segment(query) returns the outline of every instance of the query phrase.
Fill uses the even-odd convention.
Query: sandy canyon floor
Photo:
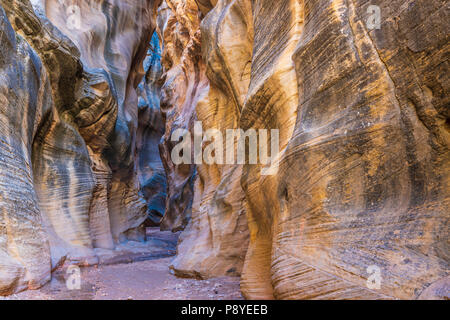
[[[146,244],[134,243],[129,243],[118,251],[112,251],[97,252],[100,258],[100,264],[97,266],[81,268],[81,290],[68,290],[66,283],[68,275],[64,266],[53,273],[52,281],[39,290],[32,290],[6,297],[0,297],[0,300],[65,300],[69,299],[78,300],[239,300],[243,299],[240,291],[239,278],[225,277],[206,280],[182,279],[176,277],[170,273],[169,266],[174,256],[179,235],[168,232],[162,232],[155,228],[148,228],[147,233],[147,240]]]

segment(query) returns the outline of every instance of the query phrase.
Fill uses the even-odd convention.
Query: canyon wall
[[[138,86],[144,75],[143,63],[156,24],[155,19],[159,1],[87,1],[78,3],[79,13],[67,3],[56,1],[28,1],[2,0],[0,21],[2,28],[1,75],[0,82],[2,102],[1,116],[2,156],[0,195],[0,205],[2,213],[0,217],[0,294],[7,294],[27,289],[36,289],[50,279],[50,270],[69,259],[71,263],[92,264],[99,262],[95,248],[112,249],[124,240],[145,240],[143,224],[147,218],[147,204],[140,189],[138,174],[148,172],[148,168],[138,165],[137,149],[138,117]]]
[[[449,177],[448,72],[449,29],[444,22],[449,10],[441,1],[308,1],[282,1],[275,6],[272,1],[253,1],[255,32],[264,31],[260,38],[255,33],[252,79],[244,111],[249,111],[241,126],[248,127],[258,122],[267,109],[284,99],[279,90],[273,93],[263,87],[272,79],[266,77],[278,60],[264,46],[277,44],[293,58],[296,87],[287,88],[288,81],[281,81],[278,88],[286,88],[286,97],[298,95],[296,120],[293,132],[280,158],[280,170],[274,178],[277,186],[272,199],[264,196],[261,187],[271,182],[260,176],[258,168],[247,166],[242,181],[249,208],[249,226],[253,236],[247,257],[242,286],[245,295],[252,297],[288,299],[329,299],[416,298],[430,285],[448,276],[449,267],[448,226]],[[377,4],[382,12],[380,29],[369,30],[370,4]],[[366,286],[373,267],[379,268],[381,279],[380,289]],[[269,112],[267,124],[281,116]],[[268,40],[272,29],[277,41]],[[278,19],[282,11],[286,14],[285,19]],[[290,41],[295,41],[295,48],[290,46]]]
[[[159,9],[158,28],[164,42],[163,61],[164,70],[161,107],[166,119],[166,132],[161,148],[161,154],[166,167],[168,179],[168,188],[167,211],[162,223],[163,228],[175,230],[186,228],[180,237],[176,258],[170,266],[175,274],[182,277],[206,278],[223,275],[239,275],[242,269],[248,242],[248,231],[245,209],[243,205],[244,194],[240,185],[241,167],[207,164],[198,161],[199,150],[192,149],[185,155],[189,163],[176,164],[173,160],[174,147],[179,143],[178,135],[172,140],[178,129],[188,130],[193,139],[203,139],[202,128],[197,128],[200,121],[205,130],[212,128],[219,131],[237,127],[239,122],[239,110],[242,106],[249,75],[247,60],[251,58],[251,48],[245,46],[247,41],[251,41],[251,27],[246,24],[252,20],[247,17],[238,17],[224,22],[228,30],[224,32],[214,25],[217,21],[210,22],[210,30],[205,29],[205,19],[209,16],[217,20],[217,16],[211,14],[205,15],[214,6],[207,1],[202,1],[200,7],[196,1],[166,0]],[[232,76],[240,79],[241,67],[248,72],[239,80],[234,83],[228,83],[229,78],[228,73],[233,72]],[[222,53],[228,59],[229,65],[221,65]],[[235,44],[236,39],[242,40],[242,48]],[[219,51],[214,50],[219,46],[224,46]],[[237,5],[235,9],[239,14],[240,9]],[[215,8],[216,13],[220,14],[220,9]],[[241,57],[242,52],[247,56]],[[220,2],[218,6],[225,5]]]
[[[164,215],[167,195],[167,182],[164,167],[160,157],[159,144],[162,137],[164,135],[165,127],[160,108],[161,83],[162,73],[160,40],[156,32],[153,35],[147,57],[144,63],[144,68],[146,72],[143,80],[138,87],[138,93],[139,97],[138,108],[137,154],[138,158],[137,173],[139,180],[142,195],[147,203],[147,226],[159,226]]]
[[[178,178],[169,182],[169,188],[184,188],[196,169],[191,219],[180,239],[177,257],[171,267],[177,275],[203,278],[242,272],[242,290],[245,297],[253,299],[410,299],[433,295],[448,296],[449,250],[448,244],[449,206],[449,102],[448,89],[449,9],[443,1],[415,1],[297,0],[219,0],[215,1],[166,1],[168,21],[164,26],[165,54],[173,57],[165,65],[167,70],[183,70],[183,80],[193,77],[204,91],[199,98],[167,105],[176,106],[177,123],[166,123],[166,136],[181,125],[195,133],[192,117],[202,122],[204,131],[213,129],[223,133],[228,129],[279,129],[279,153],[276,159],[279,168],[268,175],[263,165],[217,165],[177,166]],[[187,99],[185,83],[168,80],[171,100]],[[371,5],[379,6],[381,17],[379,29],[371,27],[374,11]],[[373,270],[380,274],[381,287],[367,285]],[[198,49],[180,54],[201,37],[201,60]],[[174,38],[185,35],[184,43]]]
[[[77,1],[77,7],[56,0],[38,1],[0,0],[0,101],[0,295],[39,287],[50,279],[50,271],[66,260],[83,264],[97,263],[96,248],[110,249],[127,240],[143,240],[143,225],[161,225],[162,230],[183,231],[171,269],[177,276],[205,278],[227,275],[242,276],[241,290],[248,299],[405,299],[448,298],[449,278],[450,117],[449,108],[449,7],[443,0],[181,0],[148,1],[90,0]],[[230,129],[269,130],[268,140],[279,145],[269,144],[275,165],[268,169],[259,153],[259,164],[213,161],[220,157],[219,148],[210,148]],[[192,147],[181,155],[187,163],[173,161],[180,140]],[[189,132],[194,141],[206,138],[201,151],[183,133]],[[234,139],[220,142],[235,150],[239,147]]]

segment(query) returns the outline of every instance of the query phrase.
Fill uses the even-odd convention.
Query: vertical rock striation
[[[219,1],[216,8],[209,12],[213,7],[212,3],[205,1],[199,3],[195,1],[166,1],[160,9],[160,21],[159,28],[164,40],[163,63],[165,70],[162,100],[162,108],[166,118],[166,133],[162,148],[162,157],[167,164],[169,195],[167,203],[167,211],[162,224],[177,229],[186,224],[186,209],[192,205],[190,220],[180,238],[177,257],[171,267],[177,276],[204,278],[222,275],[238,275],[242,270],[248,239],[248,231],[245,210],[243,206],[244,194],[240,185],[241,167],[210,165],[197,161],[193,149],[191,154],[192,165],[174,165],[170,158],[175,143],[171,139],[173,132],[180,128],[189,130],[193,139],[202,139],[194,125],[195,120],[201,122],[204,130],[213,129],[221,131],[237,127],[249,79],[249,67],[248,63],[251,59],[251,19],[248,15],[249,3],[244,1],[230,2]],[[223,9],[233,12],[230,18],[223,20],[220,16]],[[222,63],[225,58],[228,64]]]
[[[441,1],[360,1],[352,0],[320,1],[219,0],[197,2],[197,11],[201,21],[202,60],[191,54],[187,60],[171,60],[170,67],[175,69],[194,61],[199,68],[204,64],[208,87],[201,99],[191,101],[176,110],[186,127],[192,129],[192,113],[203,123],[203,130],[216,129],[223,133],[227,129],[279,129],[280,154],[277,159],[280,170],[264,176],[261,165],[197,165],[191,220],[182,236],[172,268],[181,276],[208,277],[240,270],[240,258],[246,251],[245,239],[246,225],[241,219],[247,215],[250,241],[243,268],[242,289],[246,298],[279,299],[345,299],[414,298],[430,296],[448,286],[449,259],[448,254],[449,149],[448,74],[449,30],[445,22],[448,17],[448,7]],[[192,36],[194,28],[187,28],[189,32],[176,32],[175,26],[196,16],[190,12],[189,2],[167,1],[171,18],[165,29],[165,40],[175,33]],[[376,290],[366,284],[372,267],[381,271],[381,288]],[[371,5],[377,5],[381,11],[381,29],[370,28]],[[185,86],[169,80],[172,98],[184,98]],[[164,54],[172,55],[180,46],[166,41]],[[192,168],[185,167],[183,178],[192,177]],[[185,79],[193,76],[191,69],[183,68]],[[169,123],[166,135],[175,127]]]
[[[96,159],[99,164],[95,174],[99,177],[98,181],[104,181],[96,187],[102,189],[106,185],[108,189],[99,192],[108,194],[108,204],[98,204],[98,214],[103,215],[102,210],[108,210],[113,241],[124,241],[128,236],[138,239],[144,235],[131,230],[139,227],[146,218],[145,200],[139,195],[139,182],[137,174],[136,139],[138,124],[138,95],[136,89],[145,73],[143,64],[155,25],[157,1],[82,1],[77,7],[79,12],[70,10],[70,3],[48,0],[45,7],[47,17],[78,46],[81,53],[81,60],[88,69],[103,70],[111,80],[111,86],[116,95],[117,113],[114,125],[106,136],[106,146],[97,153]],[[79,23],[70,24],[66,23],[72,18],[79,18]],[[95,133],[90,128],[89,133]]]
[[[449,155],[448,107],[448,78],[445,57],[449,53],[448,28],[441,19],[448,14],[448,8],[440,1],[377,1],[382,13],[381,29],[369,30],[367,22],[369,2],[361,1],[304,1],[305,20],[303,33],[294,55],[299,92],[298,114],[294,132],[280,165],[278,196],[283,200],[273,234],[271,276],[275,297],[287,299],[312,298],[328,299],[337,298],[417,298],[425,288],[449,274],[448,244],[448,171]],[[369,289],[366,282],[371,265],[380,269],[382,279],[380,290]]]
[[[146,202],[139,193],[137,145],[136,140],[138,125],[138,95],[136,90],[144,74],[143,64],[154,28],[158,1],[143,1],[139,4],[134,1],[80,1],[78,9],[82,20],[80,24],[70,25],[72,11],[68,9],[69,4],[57,1],[33,2],[34,9],[29,1],[1,0],[0,4],[5,10],[0,19],[6,45],[1,53],[2,69],[0,83],[4,105],[1,114],[4,152],[0,205],[2,210],[0,240],[1,246],[0,267],[0,294],[7,294],[29,288],[37,288],[50,279],[50,270],[67,259],[84,264],[98,263],[95,248],[113,249],[115,245],[126,240],[144,240],[142,224],[147,218]]]
[[[442,0],[190,0],[143,1],[95,0],[78,1],[75,10],[69,2],[33,0],[34,10],[29,1],[0,0],[0,162],[0,295],[38,287],[50,279],[50,270],[67,259],[87,264],[96,263],[96,248],[112,249],[121,241],[143,239],[143,223],[159,225],[165,230],[183,230],[172,269],[177,276],[204,278],[226,275],[241,275],[243,296],[250,299],[410,299],[449,298],[449,184],[450,144],[449,83],[449,6]],[[270,131],[269,142],[279,141],[274,170],[267,171],[265,165],[227,159],[225,164],[199,160],[194,147],[186,156],[192,163],[177,164],[172,155],[179,141],[172,141],[173,134],[186,129],[197,142],[209,129],[202,152],[218,160],[221,151],[210,147],[230,129]],[[237,150],[237,141],[221,140],[227,149]],[[375,287],[367,280],[375,272],[379,277]],[[374,25],[378,8],[381,14],[380,25]]]
[[[52,101],[49,96],[51,89],[48,76],[36,53],[22,37],[16,35],[7,18],[4,10],[0,6],[0,37],[1,41],[0,58],[0,204],[0,295],[30,288],[37,288],[50,279],[50,252],[48,240],[42,225],[42,218],[37,195],[34,188],[32,165],[32,145],[40,126],[44,122],[46,117],[52,110]]]
[[[164,44],[163,49],[162,64],[164,68],[161,98],[161,109],[166,128],[160,147],[161,157],[166,171],[168,186],[167,190],[166,211],[161,224],[162,229],[175,231],[184,229],[190,219],[193,199],[193,188],[195,173],[195,165],[174,163],[171,156],[174,146],[179,141],[172,141],[172,134],[177,130],[192,130],[196,116],[195,107],[207,90],[208,83],[201,58],[199,25],[200,19],[197,4],[193,1],[167,0],[160,6],[158,16],[158,31]]]
[[[159,38],[156,31],[152,38],[151,45],[146,59],[144,65],[146,72],[144,79],[138,88],[139,97],[139,101],[138,105],[139,109],[138,119],[139,123],[137,135],[138,173],[142,194],[147,203],[148,226],[158,226],[165,212],[165,208],[167,184],[165,171],[160,157],[159,148],[159,144],[162,137],[164,135],[165,127],[160,108],[161,80],[162,75],[161,54],[161,50]]]

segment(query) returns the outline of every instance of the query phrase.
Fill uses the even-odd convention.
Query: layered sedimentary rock
[[[281,159],[276,198],[277,207],[264,211],[260,205],[253,207],[260,217],[250,221],[250,229],[271,225],[265,238],[252,242],[252,247],[265,246],[266,264],[248,255],[244,276],[244,293],[249,296],[259,287],[258,297],[293,299],[417,298],[432,283],[448,276],[449,266],[448,247],[449,195],[448,68],[445,56],[449,53],[448,28],[444,22],[449,10],[441,1],[378,1],[382,16],[380,29],[371,29],[369,3],[362,1],[304,1],[298,10],[290,10],[289,19],[304,18],[300,39],[292,54],[298,86],[299,101],[294,132]],[[248,168],[249,176],[243,179],[249,204],[258,203],[261,194],[252,181],[252,168]],[[380,287],[375,289],[367,284],[372,267],[380,270]],[[256,276],[262,264],[270,273],[264,282]],[[253,10],[270,8],[269,1],[255,1]],[[253,108],[258,105],[248,98],[247,106]],[[258,29],[264,28],[270,20],[266,18]],[[272,219],[272,223],[267,225],[265,217]],[[292,1],[291,6],[299,3]]]
[[[161,110],[165,124],[165,133],[162,139],[160,147],[161,158],[165,168],[168,186],[167,190],[166,211],[161,224],[161,229],[175,231],[184,229],[190,219],[193,197],[193,188],[195,173],[195,164],[175,164],[172,159],[172,150],[179,141],[172,141],[172,134],[177,130],[191,130],[196,119],[195,106],[204,94],[208,84],[205,74],[200,50],[199,15],[198,8],[194,1],[169,0],[163,2],[158,11],[158,31],[163,44],[162,64],[164,68],[162,79],[164,83],[161,90]]]
[[[87,68],[104,70],[111,79],[111,84],[118,104],[116,119],[108,123],[113,125],[109,134],[105,133],[107,145],[102,149],[96,150],[96,161],[99,165],[94,172],[100,182],[96,185],[101,195],[107,193],[109,202],[97,204],[95,210],[99,216],[105,216],[104,210],[108,210],[113,241],[120,241],[126,238],[128,230],[139,227],[146,218],[145,200],[139,195],[139,182],[137,174],[136,139],[138,124],[138,95],[136,89],[145,73],[143,64],[155,25],[154,18],[158,1],[83,1],[79,3],[63,2],[48,0],[45,4],[46,14],[49,20],[53,23],[77,45],[81,53],[81,60]],[[98,136],[94,130],[88,128],[87,133],[95,137]],[[140,234],[131,231],[130,237],[134,238]]]
[[[195,165],[189,163],[175,164],[172,158],[172,152],[178,141],[172,141],[173,133],[179,130],[193,133],[194,122],[196,118],[195,107],[207,89],[208,83],[205,74],[200,49],[199,15],[198,8],[194,1],[169,0],[163,2],[158,11],[158,31],[163,43],[163,49],[162,64],[164,68],[162,79],[163,85],[161,91],[161,110],[165,123],[166,129],[160,145],[161,156],[167,176],[167,190],[166,211],[161,224],[161,229],[175,231],[184,229],[190,220],[193,196],[193,188],[195,173]]]
[[[34,1],[37,17],[28,1],[0,0],[6,15],[0,10],[0,100],[0,161],[0,294],[38,287],[49,279],[50,270],[66,258],[84,263],[96,263],[95,248],[110,248],[127,239],[142,239],[142,223],[158,224],[164,209],[162,229],[184,230],[171,268],[176,275],[201,278],[242,274],[242,292],[248,299],[412,299],[449,298],[449,198],[450,131],[448,61],[449,51],[449,6],[442,0],[377,0],[372,3],[362,0],[176,0],[154,1],[78,1],[74,8],[69,1]],[[227,129],[269,130],[268,140],[278,142],[273,166],[268,172],[266,164],[207,163],[192,148],[187,156],[189,163],[175,163],[173,153],[180,140],[171,138],[183,128],[194,140],[204,138],[197,132],[200,121],[202,131],[225,137]],[[160,54],[155,36],[151,53],[146,53],[156,24],[162,46]],[[217,148],[213,153],[209,137],[200,152],[218,158]],[[235,141],[230,142],[232,150],[238,148]]]
[[[2,14],[2,69],[0,85],[3,89],[2,132],[4,156],[2,162],[1,206],[2,210],[0,240],[1,245],[0,294],[6,294],[28,288],[37,288],[50,278],[50,270],[67,259],[84,264],[97,263],[95,248],[113,249],[117,243],[127,240],[144,240],[142,223],[147,219],[146,202],[139,193],[140,186],[137,176],[136,138],[138,123],[138,95],[136,89],[144,74],[143,63],[155,24],[157,1],[88,1],[77,3],[77,9],[69,10],[70,4],[56,1],[34,2],[36,13],[29,1],[4,0],[0,2],[7,14]],[[76,22],[89,16],[89,23]]]
[[[305,16],[324,16],[320,21],[305,21],[304,34],[294,54],[300,95],[299,114],[294,135],[281,164],[279,196],[286,198],[279,215],[289,217],[282,223],[273,244],[279,251],[273,254],[272,261],[281,262],[272,271],[276,297],[285,298],[315,297],[320,298],[365,298],[372,297],[415,298],[432,283],[447,276],[449,270],[448,243],[448,168],[449,158],[448,115],[448,81],[444,57],[448,54],[448,28],[441,21],[448,11],[440,1],[379,2],[382,14],[381,29],[367,30],[368,3],[351,1],[314,7],[305,6]],[[308,278],[322,279],[328,286],[318,291],[316,285],[296,287],[282,280],[295,270],[304,270],[308,277],[290,277],[291,282],[308,282]],[[368,268],[372,265],[380,267],[382,277],[381,290],[367,290]],[[305,190],[292,185],[294,172],[304,182]],[[312,39],[326,39],[327,49],[319,49]],[[303,232],[295,237],[293,231],[303,227]],[[330,38],[331,31],[339,29],[340,33]],[[418,34],[428,35],[422,40]]]
[[[205,64],[210,89],[199,101],[193,101],[176,111],[188,124],[194,107],[197,119],[203,121],[203,129],[279,129],[279,154],[277,158],[279,170],[270,175],[262,174],[263,165],[228,166],[198,165],[191,221],[182,236],[173,268],[178,275],[204,277],[228,272],[227,264],[246,251],[245,237],[239,238],[241,215],[247,215],[250,239],[242,276],[242,291],[247,298],[308,299],[336,299],[421,298],[448,295],[449,249],[448,245],[449,203],[449,137],[448,58],[449,50],[448,7],[441,1],[377,1],[373,4],[366,1],[221,0],[213,2],[202,1],[197,10],[201,19],[202,60],[195,65]],[[188,13],[189,0],[182,5],[168,5],[179,24],[196,15]],[[171,83],[171,97],[181,97],[185,86]],[[368,284],[375,271],[380,286]],[[174,128],[169,122],[166,135]],[[173,44],[165,52],[179,48]],[[193,171],[185,169],[183,178]],[[188,59],[198,61],[194,53]],[[380,17],[380,27],[373,26]],[[165,40],[171,28],[166,28]],[[182,60],[181,67],[190,63]],[[375,16],[378,7],[381,17]],[[231,254],[229,243],[235,251]]]
[[[147,225],[152,226],[158,226],[165,212],[165,208],[167,184],[165,171],[160,157],[159,144],[162,137],[164,135],[165,127],[160,108],[161,80],[162,74],[161,53],[160,41],[156,31],[153,36],[146,60],[144,62],[144,66],[146,73],[144,78],[138,89],[139,98],[138,109],[138,122],[139,122],[137,135],[138,175],[142,194],[147,203],[147,211],[148,221]]]
[[[163,227],[180,228],[186,224],[186,218],[190,213],[190,220],[180,238],[177,257],[171,267],[177,276],[204,278],[222,275],[238,275],[242,270],[248,239],[248,231],[245,210],[243,205],[244,197],[240,183],[241,167],[208,164],[198,161],[198,155],[193,148],[188,156],[191,160],[190,164],[173,164],[173,146],[179,141],[172,141],[172,135],[176,130],[187,129],[194,140],[203,138],[195,124],[201,122],[204,130],[212,128],[223,131],[237,127],[239,120],[239,111],[242,107],[249,78],[249,71],[247,62],[251,57],[251,46],[246,46],[251,40],[251,24],[251,18],[238,15],[249,8],[239,8],[241,4],[237,4],[233,9],[236,13],[232,19],[228,19],[218,28],[215,24],[218,16],[209,14],[215,21],[209,23],[210,28],[199,26],[203,18],[213,6],[205,0],[200,6],[196,1],[166,1],[160,9],[159,20],[159,29],[164,41],[163,64],[165,69],[162,102],[162,107],[166,120],[166,132],[162,146],[162,155],[168,174],[168,188],[167,210],[163,222]],[[221,63],[224,56],[229,63],[225,65]],[[218,53],[215,49],[219,46],[223,46]],[[230,79],[229,71],[236,80]],[[215,9],[218,15],[222,8]],[[229,30],[219,30],[223,26]],[[236,44],[237,38],[243,42]]]
[[[50,278],[50,253],[48,239],[43,229],[41,212],[39,208],[38,198],[34,188],[32,169],[32,143],[45,116],[52,111],[52,101],[49,96],[51,89],[47,74],[35,51],[31,48],[23,38],[15,34],[2,7],[0,9],[0,36],[2,43],[0,50],[0,70],[1,74],[0,87],[0,157],[1,161],[0,176],[0,295],[27,288],[37,288]]]

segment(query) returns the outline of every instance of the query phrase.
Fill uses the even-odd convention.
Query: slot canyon
[[[96,268],[109,268],[113,281],[120,270],[146,287],[140,298],[171,298],[152,295],[152,277],[170,277],[170,285],[210,286],[230,291],[224,298],[257,300],[344,299],[450,299],[450,78],[450,6],[447,0],[0,0],[0,296],[38,294],[72,264],[90,272]],[[173,133],[187,131],[195,138],[197,123],[226,137],[227,130],[277,130],[279,151],[275,158],[278,170],[264,175],[264,163],[174,162],[173,155],[178,142]],[[378,287],[367,285],[373,268],[378,270],[382,281]],[[373,6],[380,10],[379,26],[370,26]],[[153,262],[157,271],[138,269]],[[195,159],[195,147],[182,156]],[[211,149],[210,145],[202,144],[201,154]]]

